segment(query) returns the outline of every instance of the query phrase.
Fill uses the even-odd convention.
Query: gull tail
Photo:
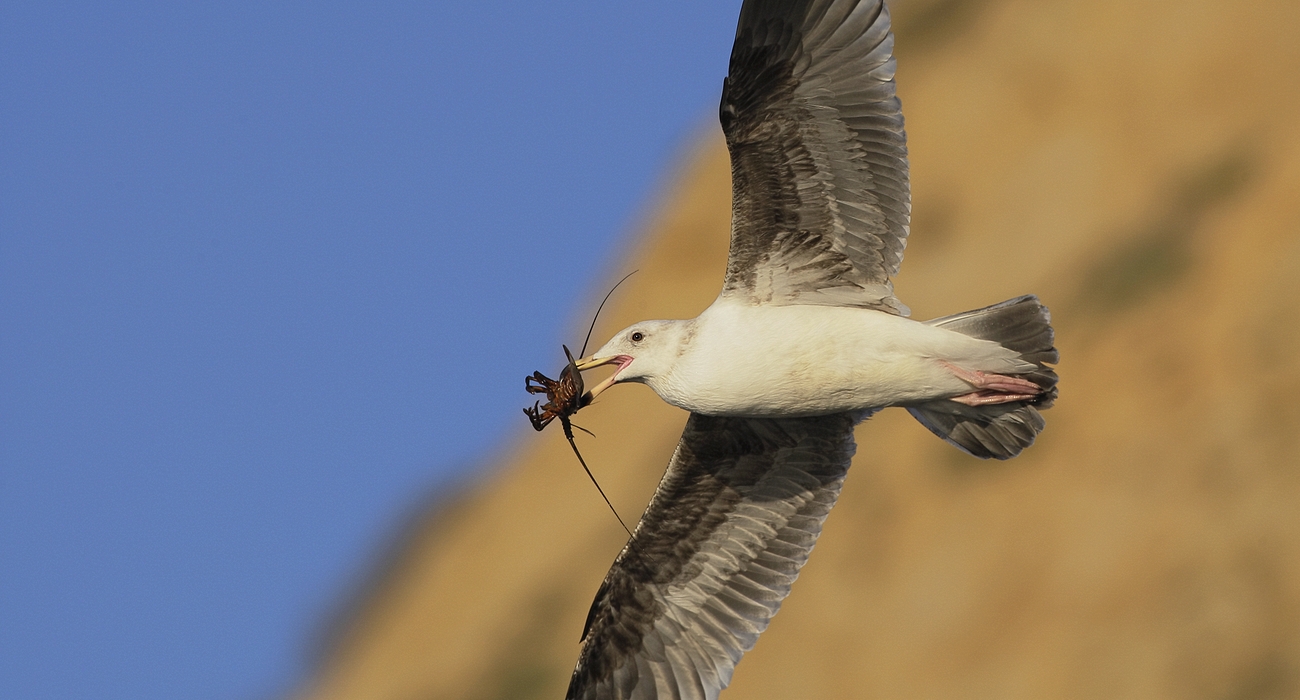
[[[982,458],[1009,459],[1033,443],[1046,424],[1039,411],[1051,406],[1057,395],[1057,373],[1047,365],[1059,362],[1048,310],[1034,295],[1026,295],[991,306],[932,320],[925,323],[977,338],[994,341],[1020,354],[1021,359],[1034,365],[1035,369],[1020,376],[1037,384],[1043,392],[1032,400],[991,405],[969,406],[946,399],[928,402],[909,407],[909,412],[930,431],[970,454]]]

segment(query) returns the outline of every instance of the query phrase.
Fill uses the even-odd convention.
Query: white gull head
[[[628,382],[646,383],[656,390],[656,380],[668,376],[693,338],[696,319],[686,320],[652,320],[636,323],[615,334],[608,342],[589,357],[578,362],[578,368],[582,371],[604,365],[617,365],[615,373],[590,390],[593,398],[615,383]]]

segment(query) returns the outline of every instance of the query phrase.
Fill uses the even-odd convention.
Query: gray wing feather
[[[724,296],[742,296],[752,303],[859,306],[906,314],[906,308],[894,298],[890,277],[898,272],[910,223],[910,195],[905,132],[900,103],[895,95],[893,42],[888,11],[882,0],[749,0],[742,9],[719,113],[731,156],[733,179],[733,222]]]
[[[761,419],[691,416],[671,463],[631,540],[616,560],[595,598],[584,630],[582,651],[566,697],[572,700],[668,699],[713,700],[728,683],[737,662],[752,646],[777,611],[813,547],[824,520],[836,500],[853,453],[854,415],[839,414],[812,418]]]

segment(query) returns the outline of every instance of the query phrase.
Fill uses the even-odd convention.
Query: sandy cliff
[[[858,457],[813,557],[773,625],[741,664],[724,698],[1192,698],[1246,700],[1300,696],[1300,2],[1267,0],[1229,4],[1207,0],[916,0],[897,9],[899,88],[908,119],[914,189],[914,233],[897,289],[918,318],[938,316],[1034,291],[1052,308],[1061,354],[1061,397],[1038,444],[1014,461],[992,464],[964,456],[894,409],[860,427]],[[587,606],[625,536],[578,468],[557,428],[535,436],[522,422],[500,466],[417,525],[301,695],[312,700],[562,698]],[[667,192],[624,269],[639,268],[597,330],[598,337],[640,318],[691,317],[713,300],[722,275],[730,210],[726,154],[716,134],[700,146]],[[686,416],[636,385],[607,393],[580,421],[601,437],[581,439],[585,456],[622,513],[639,513],[665,466]]]

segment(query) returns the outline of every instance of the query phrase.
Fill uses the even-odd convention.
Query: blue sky
[[[403,519],[430,491],[468,474],[506,437],[523,429],[523,374],[558,362],[557,346],[573,329],[574,312],[597,296],[648,196],[715,108],[740,0],[353,3],[75,3],[8,1],[0,17],[0,698],[263,698],[287,690],[303,671],[313,634]]]

